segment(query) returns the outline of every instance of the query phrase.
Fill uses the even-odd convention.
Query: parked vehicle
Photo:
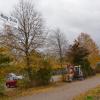
[[[65,81],[69,81],[70,82],[74,80],[83,80],[84,78],[83,72],[82,71],[81,66],[68,66],[67,69],[67,74],[65,76]]]
[[[7,77],[9,80],[19,80],[23,79],[23,76],[21,75],[17,75],[13,73],[9,73]]]
[[[15,87],[13,88],[17,87],[17,80],[7,80],[6,83],[6,85],[8,88]]]
[[[23,76],[21,75],[17,76],[17,75],[13,73],[9,73],[7,76],[6,85],[8,88],[15,87],[17,87],[17,80],[19,80],[23,79]]]

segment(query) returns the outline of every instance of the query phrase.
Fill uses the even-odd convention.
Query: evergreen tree
[[[81,33],[78,37],[78,39],[77,39],[81,46],[84,46],[87,50],[88,48],[88,50],[90,53],[88,57],[88,59],[91,65],[91,67],[95,69],[97,63],[100,62],[100,58],[99,54],[100,52],[98,47],[94,40],[93,40],[89,34],[85,33]]]
[[[89,53],[88,49],[87,49],[84,47],[80,46],[80,43],[79,42],[75,40],[75,43],[69,47],[69,49],[67,53],[67,56],[70,62],[71,63],[75,65],[81,65],[82,67],[83,73],[85,77],[89,76],[93,74],[93,70],[90,65],[90,62],[88,60]]]

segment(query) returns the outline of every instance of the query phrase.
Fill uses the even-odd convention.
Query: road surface
[[[100,85],[100,76],[96,77],[94,77],[89,79],[83,80],[85,81],[80,81],[69,83],[67,85],[67,83],[62,86],[57,87],[49,91],[49,90],[45,92],[31,95],[32,96],[27,96],[18,98],[17,100],[72,100],[73,98],[74,97],[80,94],[81,93],[86,92],[86,91],[95,87],[98,85]]]

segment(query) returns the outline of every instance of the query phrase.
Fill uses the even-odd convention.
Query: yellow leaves
[[[100,62],[100,56],[98,55],[90,55],[92,56],[88,56],[90,57],[88,58],[91,64],[91,67],[94,68],[95,68],[97,63]]]
[[[0,53],[6,53],[10,50],[8,48],[0,47]]]
[[[99,62],[100,62],[100,58],[99,53],[100,52],[94,40],[86,33],[81,33],[79,37],[78,36],[78,40],[81,46],[83,46],[88,49],[88,50],[90,54],[88,58],[92,67],[95,68],[96,63]]]

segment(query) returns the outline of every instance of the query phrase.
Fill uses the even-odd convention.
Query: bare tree
[[[39,12],[37,12],[32,3],[32,2],[21,0],[20,2],[15,8],[14,12],[12,14],[18,21],[18,29],[12,29],[12,31],[9,36],[9,39],[8,37],[8,33],[10,33],[6,31],[7,34],[3,34],[3,37],[7,37],[6,38],[3,39],[5,44],[8,46],[12,47],[13,49],[18,51],[22,53],[24,56],[26,60],[27,71],[29,76],[29,79],[32,80],[31,69],[30,59],[30,55],[32,51],[37,49],[41,47],[42,46],[44,41],[46,37],[46,35],[44,29],[43,20]],[[5,41],[4,39],[5,39],[7,40]],[[9,41],[11,42],[8,42]]]
[[[57,55],[58,59],[59,57],[61,67],[63,67],[63,61],[64,55],[68,47],[68,41],[66,41],[66,36],[59,30],[61,29],[56,29],[55,31],[51,32],[51,33],[48,40],[48,48],[50,52],[54,55]]]

